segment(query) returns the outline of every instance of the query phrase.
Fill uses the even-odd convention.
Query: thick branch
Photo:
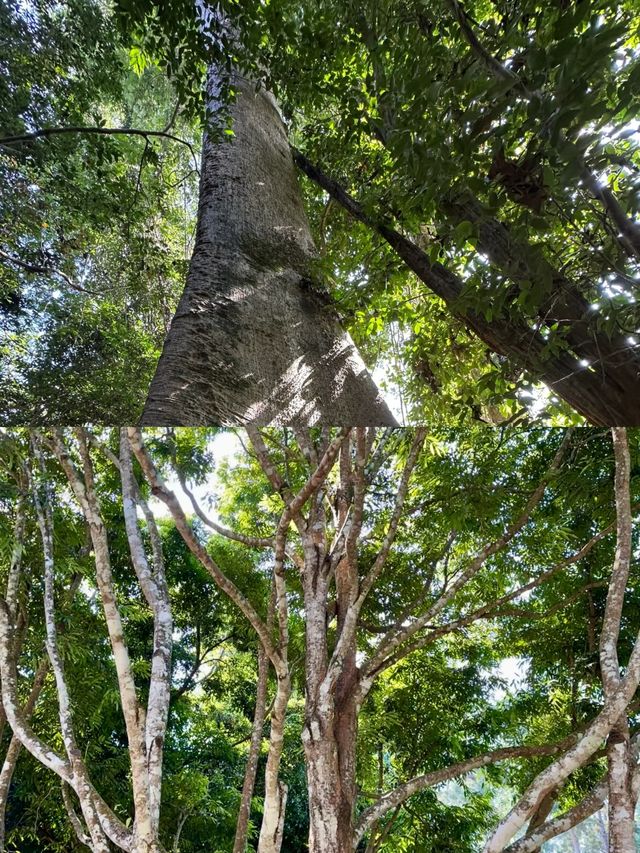
[[[491,764],[515,758],[530,758],[560,753],[576,741],[576,736],[572,735],[554,744],[505,747],[470,758],[452,765],[414,778],[383,795],[377,801],[362,812],[357,823],[355,833],[355,841],[358,842],[374,823],[390,810],[401,804],[410,797],[425,789]]]
[[[504,853],[537,853],[543,843],[569,830],[600,810],[605,802],[608,792],[608,776],[606,776],[578,803],[566,812],[546,822],[506,848]],[[636,798],[640,787],[640,771],[636,766],[633,777],[633,788]]]
[[[173,492],[167,487],[155,466],[143,442],[139,428],[128,428],[128,434],[132,449],[141,467],[154,495],[164,502],[168,508],[179,531],[188,547],[209,573],[220,588],[236,605],[245,616],[256,632],[277,672],[283,672],[282,660],[273,643],[266,625],[248,599],[224,573],[209,554],[204,546],[199,542],[180,505]]]
[[[604,393],[606,389],[596,373],[584,369],[576,355],[566,352],[549,355],[548,343],[540,333],[519,319],[496,317],[490,323],[479,313],[460,307],[460,299],[465,287],[461,278],[439,263],[431,263],[428,255],[417,245],[385,222],[365,213],[360,204],[338,183],[309,161],[301,152],[294,150],[293,155],[298,167],[342,206],[353,217],[380,235],[427,287],[444,301],[450,312],[469,328],[495,352],[511,358],[551,388],[594,425],[608,426],[612,423],[627,423],[630,416],[627,401]]]

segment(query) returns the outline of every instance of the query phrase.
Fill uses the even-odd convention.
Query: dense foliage
[[[132,417],[140,406],[184,280],[191,240],[193,187],[198,163],[196,151],[168,138],[73,132],[0,148],[0,336],[1,419],[5,422],[81,422],[87,418],[114,423]],[[0,71],[0,125],[4,138],[47,127],[137,128],[192,133],[177,117],[175,97],[161,73],[132,63],[127,45],[117,37],[110,11],[103,4],[82,1],[70,3],[0,4],[0,41],[3,59]]]

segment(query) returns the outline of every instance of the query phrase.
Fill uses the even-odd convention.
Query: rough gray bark
[[[272,95],[237,75],[232,82],[238,96],[231,108],[234,138],[219,140],[219,133],[204,136],[196,241],[186,285],[161,355],[140,423],[150,425],[181,424],[372,424],[391,425],[395,422],[349,336],[341,329],[338,317],[313,270],[314,249],[284,125]],[[219,84],[213,71],[209,76],[209,98],[216,100]]]

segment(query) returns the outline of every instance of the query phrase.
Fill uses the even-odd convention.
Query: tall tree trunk
[[[344,332],[313,267],[314,248],[283,123],[272,95],[237,75],[232,81],[238,97],[231,108],[234,137],[219,139],[220,133],[204,135],[196,241],[185,289],[166,340],[140,421],[144,424],[309,424],[313,423],[391,425],[395,422],[349,336]],[[220,84],[213,71],[209,76],[209,100],[215,101]]]
[[[286,712],[291,690],[291,683],[288,673],[276,674],[277,682],[277,691],[271,715],[269,750],[265,772],[265,789],[264,810],[258,846],[258,853],[279,853],[283,839],[284,819],[288,790],[287,786],[279,779],[279,773],[284,742],[284,732]]]

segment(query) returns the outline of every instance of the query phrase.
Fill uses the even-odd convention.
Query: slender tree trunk
[[[288,661],[288,614],[286,588],[283,572],[285,533],[276,546],[272,592],[267,619],[267,627],[270,632],[277,615],[278,629],[278,644],[281,664],[276,669],[276,694],[271,715],[271,719],[268,756],[265,771],[265,792],[263,816],[258,845],[258,853],[279,853],[283,841],[284,821],[288,789],[279,777],[282,754],[284,746],[284,731],[287,708],[291,692],[291,682]]]
[[[245,853],[246,849],[251,804],[255,783],[265,718],[268,680],[269,662],[265,650],[259,642],[258,657],[258,676],[254,717],[252,731],[236,828],[233,853]]]
[[[629,729],[625,716],[610,732],[607,743],[607,755],[609,774],[609,848],[612,853],[635,853],[634,826],[635,801],[632,790],[633,763],[631,749]]]
[[[231,108],[234,136],[204,134],[196,241],[186,285],[161,355],[141,420],[142,424],[316,424],[396,424],[349,336],[345,334],[313,267],[314,249],[283,121],[271,94],[237,75],[232,81],[238,97]],[[209,76],[209,100],[215,102],[221,85],[213,70]]]
[[[64,442],[62,432],[57,429],[54,433],[54,449],[87,522],[90,532],[94,553],[97,583],[114,660],[123,714],[127,735],[131,772],[131,780],[135,815],[133,836],[135,853],[156,853],[159,847],[153,824],[150,797],[145,735],[144,713],[137,696],[135,683],[114,586],[106,527],[102,518],[95,488],[92,464],[83,432],[79,436],[78,445],[83,467],[84,480],[80,475],[72,461]]]
[[[279,853],[283,841],[284,820],[288,790],[287,786],[279,779],[279,773],[284,742],[284,732],[286,712],[291,690],[290,675],[286,672],[277,676],[277,690],[271,718],[269,750],[265,772],[265,790],[264,809],[258,845],[258,853]]]
[[[149,691],[144,725],[149,797],[149,807],[152,832],[157,839],[159,828],[164,744],[170,700],[171,664],[173,623],[165,575],[161,541],[154,517],[147,504],[141,497],[133,473],[131,451],[126,429],[121,428],[121,475],[125,524],[133,566],[145,598],[153,613],[153,650]],[[138,527],[137,514],[137,505],[141,506],[145,516],[153,553],[153,570],[149,564]]]
[[[616,461],[615,490],[617,521],[617,538],[615,555],[601,632],[599,653],[601,677],[606,700],[620,690],[621,679],[617,648],[632,553],[630,491],[630,458],[625,430],[613,428],[612,437]],[[609,821],[610,833],[609,844],[611,853],[635,853],[634,830],[635,801],[632,790],[633,762],[626,709],[610,730],[607,742],[607,754],[609,785]]]

